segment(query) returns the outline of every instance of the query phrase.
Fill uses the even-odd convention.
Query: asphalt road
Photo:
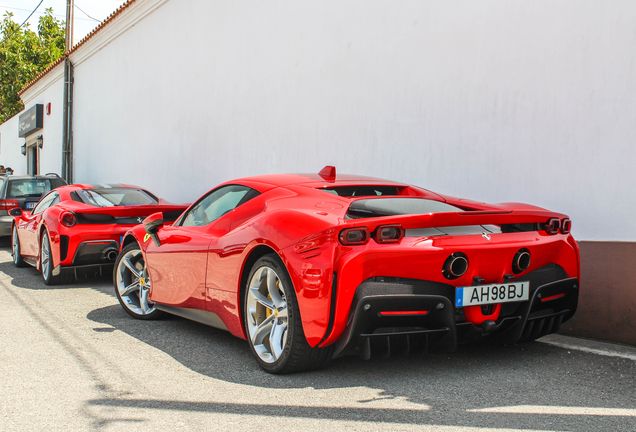
[[[636,349],[557,336],[533,343],[504,346],[469,346],[451,354],[423,353],[366,361],[353,357],[335,360],[326,369],[316,372],[276,377],[260,371],[246,344],[230,334],[176,317],[152,322],[132,320],[119,306],[109,279],[88,278],[66,286],[48,288],[34,268],[17,269],[12,265],[8,238],[0,240],[0,431],[112,431],[303,430],[490,431],[494,430],[557,431],[636,431]]]

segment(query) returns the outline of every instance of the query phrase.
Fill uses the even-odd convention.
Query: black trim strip
[[[328,325],[324,336],[321,340],[316,346],[320,346],[329,336],[332,330],[335,319],[336,302],[337,292],[337,273],[333,272],[332,286],[330,306],[330,309]]]

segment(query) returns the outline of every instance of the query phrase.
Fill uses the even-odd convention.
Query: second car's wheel
[[[332,348],[313,348],[308,344],[304,334],[295,291],[287,271],[277,255],[272,254],[263,256],[254,264],[249,275],[243,298],[244,323],[250,346],[260,366],[267,372],[279,374],[318,369],[331,359]]]
[[[57,275],[53,275],[53,263],[51,255],[51,247],[48,234],[45,230],[41,237],[40,260],[40,268],[46,285],[53,285],[71,283],[74,279],[74,274],[70,273],[61,272]]]
[[[154,307],[154,303],[149,298],[151,284],[145,263],[143,255],[137,243],[132,243],[123,248],[116,260],[113,281],[117,298],[124,309],[128,314],[137,319],[147,320],[156,319],[162,316],[164,313]]]
[[[18,234],[17,226],[14,225],[12,233],[12,248],[13,262],[16,267],[25,267],[27,264],[21,255],[19,239]]]

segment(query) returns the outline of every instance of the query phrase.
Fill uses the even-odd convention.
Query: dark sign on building
[[[25,137],[33,132],[34,132],[43,128],[43,104],[37,104],[32,107],[19,116],[19,137]]]

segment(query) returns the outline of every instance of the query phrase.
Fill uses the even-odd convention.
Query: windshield
[[[420,198],[379,198],[377,199],[364,199],[353,202],[349,208],[347,213],[347,217],[352,219],[402,215],[425,214],[463,211],[463,209],[438,201]]]
[[[78,190],[76,193],[84,203],[100,207],[127,206],[150,205],[157,205],[158,201],[142,190],[126,188],[110,188],[108,189],[94,189]]]
[[[57,187],[64,185],[63,180],[35,179],[16,179],[14,180],[9,180],[7,194],[7,198],[39,197]]]

